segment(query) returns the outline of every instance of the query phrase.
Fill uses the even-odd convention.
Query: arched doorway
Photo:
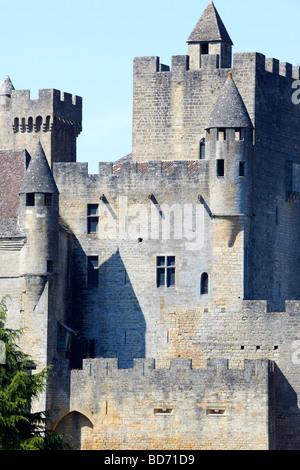
[[[77,411],[72,411],[63,417],[58,423],[55,428],[56,432],[66,435],[65,441],[69,443],[74,450],[92,450],[93,446],[93,425],[89,419],[84,415]]]

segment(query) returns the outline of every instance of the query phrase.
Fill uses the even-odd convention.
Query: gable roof
[[[219,41],[227,43],[233,45],[232,41],[212,1],[210,1],[203,14],[187,40],[187,42],[208,42]]]
[[[230,73],[220,94],[217,99],[208,123],[205,129],[214,128],[253,128],[253,126],[247,110],[243,100]]]

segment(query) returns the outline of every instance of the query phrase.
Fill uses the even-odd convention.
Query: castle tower
[[[44,152],[39,142],[31,159],[20,189],[19,224],[26,237],[26,242],[20,253],[21,303],[21,325],[28,330],[22,338],[24,351],[38,364],[38,368],[43,368],[51,362],[52,357],[51,344],[49,340],[49,332],[53,329],[54,315],[55,309],[54,286],[57,280],[58,247],[59,223],[58,206],[59,194]]]
[[[232,60],[232,47],[233,43],[212,1],[210,0],[209,4],[187,40],[188,46],[188,52],[190,59],[190,70],[196,70],[202,67],[203,56],[212,55],[217,55],[218,68],[230,68]]]
[[[245,250],[249,234],[252,216],[253,149],[253,126],[245,105],[230,73],[221,93],[218,97],[206,128],[207,133],[206,138],[210,164],[209,178],[210,196],[210,209],[212,216],[213,240],[212,244],[214,256],[213,267],[213,291],[216,300],[233,301],[244,298],[244,274]]]
[[[65,93],[52,89],[39,90],[39,99],[30,99],[30,90],[15,90],[10,78],[7,76],[0,88],[0,132],[1,148],[5,150],[26,149],[31,155],[40,141],[51,168],[54,161],[76,162],[76,140],[82,129],[82,101],[80,97]]]

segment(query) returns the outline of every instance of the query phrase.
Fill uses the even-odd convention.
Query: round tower
[[[58,237],[58,222],[59,218],[58,205],[59,193],[42,147],[39,142],[36,149],[33,154],[20,189],[20,199],[19,222],[27,237],[27,241],[22,252],[20,270],[20,275],[32,275],[45,276],[49,273],[54,272],[55,266],[57,259]]]
[[[245,253],[251,225],[252,215],[253,147],[253,126],[245,105],[230,73],[223,89],[216,102],[206,129],[207,150],[210,162],[209,180],[210,194],[209,206],[211,211],[213,264],[212,269],[212,300],[219,306],[227,307],[244,299],[246,284],[245,269]]]
[[[38,371],[51,364],[55,345],[55,341],[57,277],[57,272],[59,237],[59,193],[42,146],[39,142],[27,168],[20,190],[19,213],[19,224],[26,237],[26,241],[20,253],[20,272],[21,304],[20,326],[26,328],[20,344],[25,353],[29,354],[37,366]],[[37,409],[47,409],[47,393],[43,392],[34,406]]]
[[[245,105],[230,73],[222,91],[217,100],[206,128],[206,139],[210,163],[210,209],[213,214],[219,216],[252,216],[252,203],[253,143],[253,126]]]

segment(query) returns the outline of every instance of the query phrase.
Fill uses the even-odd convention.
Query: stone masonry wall
[[[86,435],[87,423],[80,419],[84,430],[80,448],[86,448],[93,442],[91,449],[129,450],[206,449],[227,449],[244,450],[259,449],[264,450],[273,446],[273,436],[269,437],[269,433],[273,411],[269,401],[273,391],[272,379],[273,375],[271,364],[267,361],[245,361],[244,368],[239,370],[230,368],[227,360],[211,360],[200,370],[192,368],[192,362],[188,360],[176,360],[171,362],[169,369],[156,369],[154,360],[136,360],[132,369],[118,369],[117,360],[111,359],[84,360],[83,370],[71,372],[70,409],[90,417],[90,432]],[[60,421],[58,429],[63,432],[70,427],[69,415]]]

